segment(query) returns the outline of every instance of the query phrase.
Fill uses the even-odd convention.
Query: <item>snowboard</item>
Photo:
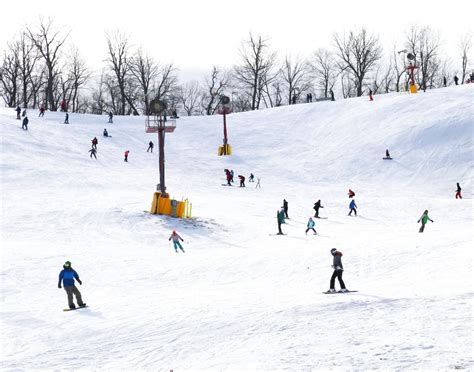
[[[391,160],[394,158],[388,157],[390,158],[384,157],[381,159],[386,160]]]
[[[325,294],[335,294],[348,293],[359,292],[356,290],[349,290],[345,292],[338,291],[334,292],[331,292],[327,291],[321,293]]]
[[[283,234],[285,233],[281,234],[275,233],[277,234],[269,234],[269,236],[284,236],[288,234]]]
[[[72,309],[68,308],[67,309],[63,309],[63,311],[71,311],[81,309],[87,308],[89,306],[85,305],[87,306],[80,307],[76,307]]]
[[[234,185],[222,184],[220,185],[225,186],[232,186]]]

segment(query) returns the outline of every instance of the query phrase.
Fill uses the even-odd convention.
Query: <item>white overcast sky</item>
[[[182,79],[201,78],[201,73],[210,69],[213,64],[223,67],[230,67],[238,61],[238,51],[244,38],[251,32],[261,34],[270,39],[270,45],[281,56],[288,54],[305,57],[317,48],[330,46],[333,33],[346,31],[358,27],[364,27],[378,34],[387,53],[395,42],[401,48],[404,38],[404,33],[411,25],[429,26],[440,33],[444,49],[454,63],[458,63],[458,46],[461,35],[472,32],[474,2],[466,0],[439,1],[435,0],[398,0],[394,1],[378,0],[271,0],[153,0],[44,0],[2,1],[0,3],[0,51],[4,49],[8,41],[12,38],[26,25],[33,26],[37,24],[40,16],[53,18],[59,28],[71,31],[69,42],[76,44],[92,70],[100,70],[106,51],[105,32],[119,29],[128,34],[133,45],[140,45],[159,61],[175,63],[180,70]]]

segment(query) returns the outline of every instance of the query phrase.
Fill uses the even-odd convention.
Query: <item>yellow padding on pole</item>
[[[218,156],[222,156],[223,154],[223,150],[224,150],[223,146],[219,146],[218,149]]]
[[[232,150],[230,144],[225,145],[227,146],[226,149],[226,153],[227,155],[231,155],[232,154]]]
[[[157,214],[158,212],[158,202],[160,193],[159,192],[155,192],[153,198],[152,205],[150,211],[151,214]]]
[[[410,87],[410,93],[417,93],[417,88],[415,84],[411,84]]]

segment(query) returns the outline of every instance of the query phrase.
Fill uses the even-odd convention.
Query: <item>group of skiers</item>
[[[231,186],[234,181],[234,172],[231,168],[231,170],[227,169],[224,169],[225,174],[226,178],[227,186]],[[238,175],[239,181],[239,187],[246,187],[245,184],[246,177],[242,175]],[[255,177],[253,173],[250,173],[249,180],[247,181],[251,182],[255,182]],[[256,185],[256,188],[260,188],[260,178],[257,178],[258,181]]]

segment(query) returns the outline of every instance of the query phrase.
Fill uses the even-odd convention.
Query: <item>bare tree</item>
[[[128,39],[124,34],[118,31],[112,36],[108,34],[106,35],[108,50],[108,57],[106,61],[109,63],[109,67],[115,76],[115,80],[120,94],[119,100],[119,104],[114,111],[120,115],[125,115],[127,111],[126,105],[128,104],[132,111],[136,112],[134,104],[130,96],[130,89],[131,69],[131,63],[129,55],[129,48]],[[112,79],[107,82],[111,83]]]
[[[194,81],[195,82],[190,82],[185,84],[182,88],[179,95],[183,108],[188,116],[192,116],[199,104],[199,100],[201,95],[201,89],[198,82]]]
[[[373,81],[372,88],[373,94],[382,93],[387,93],[391,92],[394,87],[396,78],[395,77],[395,71],[392,64],[392,60],[390,58],[387,63],[385,63],[377,69],[377,71],[374,76]]]
[[[43,88],[46,84],[46,78],[47,74],[46,67],[43,65],[36,67],[31,76],[30,83],[31,89],[32,103],[31,107],[35,109],[40,102],[45,102],[45,97]]]
[[[460,41],[460,48],[462,59],[461,80],[461,84],[464,84],[465,78],[467,74],[468,59],[470,50],[472,47],[472,34],[468,33],[464,35],[463,35]]]
[[[20,46],[18,40],[8,44],[7,49],[4,53],[2,64],[0,68],[0,81],[2,85],[2,96],[5,102],[8,107],[15,107],[18,103],[19,82],[20,68],[19,60],[18,59]]]
[[[87,67],[85,61],[81,57],[77,48],[73,48],[71,52],[67,66],[68,79],[70,83],[69,96],[68,94],[67,100],[70,106],[72,102],[72,112],[77,112],[78,105],[79,101],[79,91],[81,87],[85,85],[90,76],[90,73]]]
[[[165,64],[158,67],[158,71],[157,76],[155,80],[153,91],[154,98],[165,101],[169,98],[171,94],[176,95],[176,91],[178,87],[177,70],[173,64]]]
[[[249,38],[244,44],[243,48],[241,49],[240,54],[242,60],[241,65],[234,67],[234,76],[237,81],[250,97],[251,101],[251,110],[258,109],[261,101],[264,87],[271,82],[272,76],[271,71],[275,64],[276,54],[268,51],[269,47],[266,40],[259,36],[256,39],[250,32]]]
[[[213,115],[216,111],[218,107],[219,103],[219,98],[229,86],[229,79],[228,74],[220,70],[217,66],[213,66],[210,76],[205,79],[204,86],[204,90],[201,97],[201,105],[206,115]]]
[[[266,82],[263,88],[263,94],[262,99],[266,107],[276,107],[281,106],[283,99],[283,95],[284,83],[282,78],[279,73],[271,82]]]
[[[58,74],[57,69],[60,58],[60,50],[68,37],[69,33],[65,36],[62,36],[61,31],[55,30],[53,26],[53,22],[50,18],[47,22],[40,18],[40,24],[38,29],[34,32],[28,28],[27,29],[28,36],[34,44],[41,55],[46,66],[47,75],[46,78],[46,107],[53,111],[57,111],[57,104],[54,95],[54,81]]]
[[[396,45],[394,46],[390,64],[393,66],[394,83],[396,92],[400,92],[400,88],[402,77],[406,75],[407,69],[406,71],[405,51],[397,51]]]
[[[293,62],[291,57],[287,56],[285,60],[284,64],[280,71],[280,73],[285,84],[287,100],[288,104],[291,104],[293,99],[298,99],[302,93],[308,90],[311,86],[310,78],[308,71],[308,66],[306,62],[298,58],[296,58]]]
[[[324,97],[328,99],[330,91],[335,86],[336,80],[338,74],[336,70],[336,64],[333,55],[326,49],[320,48],[314,53],[310,63],[311,69],[313,74],[316,81],[316,85],[322,92]]]
[[[377,62],[382,57],[382,50],[377,37],[373,35],[369,35],[365,29],[355,32],[351,30],[347,37],[334,34],[334,40],[338,59],[337,63],[341,71],[348,71],[352,77],[353,84],[355,82],[356,95],[361,96],[363,92],[363,85],[368,73],[374,68]]]
[[[96,87],[92,92],[91,113],[100,115],[104,113],[106,109],[105,97],[106,93],[105,80],[106,78],[103,70],[96,86]]]
[[[152,84],[158,76],[158,64],[154,61],[152,57],[148,55],[144,55],[141,47],[137,52],[135,58],[132,58],[131,71],[139,85],[141,91],[145,114],[149,112],[149,101],[150,89],[152,88]]]
[[[19,66],[19,73],[21,89],[21,94],[23,107],[27,108],[33,96],[34,92],[32,85],[33,74],[40,56],[35,46],[28,37],[25,32],[21,32],[19,40],[19,54],[18,58]]]
[[[412,53],[415,57],[415,64],[419,67],[416,74],[418,83],[421,89],[425,90],[430,87],[439,69],[438,51],[440,46],[439,36],[436,34],[428,27],[419,28],[418,26],[414,26],[407,32],[407,37],[406,44],[408,51]]]

